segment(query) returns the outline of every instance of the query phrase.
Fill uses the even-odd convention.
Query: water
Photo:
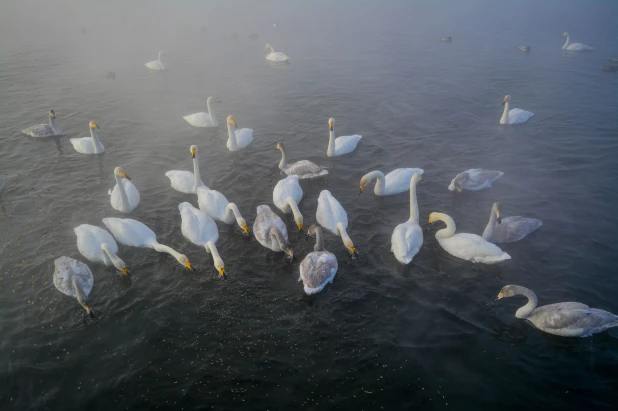
[[[581,409],[585,406],[607,407],[616,402],[618,340],[607,332],[588,339],[565,339],[543,334],[513,316],[522,298],[491,302],[504,284],[520,284],[537,291],[541,304],[574,300],[617,313],[616,212],[618,76],[599,70],[617,50],[616,2],[339,3],[152,3],[44,4],[29,2],[0,5],[0,174],[7,182],[0,196],[0,408],[5,409],[114,409],[154,407],[180,409],[484,409]],[[330,168],[327,179],[303,182],[305,226],[313,224],[319,191],[329,189],[348,211],[350,234],[361,257],[350,261],[341,241],[328,233],[324,243],[340,260],[335,282],[313,297],[305,296],[298,281],[298,260],[290,265],[232,227],[220,226],[219,248],[230,279],[219,280],[209,256],[181,236],[178,203],[196,199],[170,189],[165,170],[191,168],[189,145],[199,145],[203,180],[235,202],[252,226],[257,205],[272,203],[272,189],[279,179],[277,141],[285,142],[292,160],[305,158]],[[403,268],[389,251],[392,228],[408,218],[408,194],[376,198],[370,190],[358,197],[358,179],[373,168],[386,172],[398,167],[424,167],[426,180],[417,188],[422,222],[432,210],[451,214],[461,232],[482,233],[493,201],[502,201],[504,214],[541,218],[545,226],[522,242],[503,246],[513,260],[494,266],[472,265],[447,255],[428,232],[422,249],[411,265]],[[187,254],[198,270],[188,273],[168,255],[121,246],[120,255],[132,269],[129,280],[100,265],[90,264],[96,282],[89,299],[101,317],[92,322],[76,303],[55,290],[52,280],[54,258],[65,255],[80,259],[72,227],[85,223],[100,225],[105,216],[124,217],[110,207],[107,193],[115,166],[123,166],[141,193],[141,204],[129,217],[142,221],[156,232],[160,241]],[[235,154],[226,150],[227,129],[192,129],[180,117],[204,109],[208,94],[224,101],[215,107],[221,124],[228,113],[255,131],[252,146]],[[490,190],[459,195],[445,189],[455,174],[475,166],[506,172]],[[325,157],[330,116],[336,118],[338,134],[362,133],[363,139],[353,155],[332,159]],[[67,139],[87,135],[89,120],[97,121],[106,154],[90,157],[75,152]],[[44,121],[52,107],[66,136],[43,140],[27,139],[18,130]],[[499,126],[504,94],[512,95],[512,105],[536,113],[526,125]],[[573,39],[596,47],[591,53],[561,53],[562,33],[568,29]],[[266,41],[292,57],[291,65],[272,67],[264,60]],[[285,215],[296,256],[303,257],[314,245],[296,232],[291,215]],[[149,73],[143,65],[161,50],[169,54],[167,72]],[[529,55],[517,50],[520,43],[533,46]],[[106,71],[116,72],[116,81],[104,77]],[[451,45],[436,39],[453,35]]]

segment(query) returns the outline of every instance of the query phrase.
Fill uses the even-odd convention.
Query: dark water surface
[[[544,335],[513,316],[523,298],[491,302],[504,284],[520,284],[536,291],[542,304],[577,300],[618,314],[617,179],[618,75],[599,70],[618,49],[617,2],[479,2],[186,3],[88,3],[2,2],[0,8],[0,175],[7,181],[0,202],[0,408],[5,409],[301,409],[587,409],[616,406],[618,395],[618,339],[607,332],[587,339],[567,339]],[[351,236],[361,257],[350,261],[340,240],[328,233],[324,244],[340,259],[336,280],[316,296],[306,297],[298,280],[298,263],[313,246],[296,232],[291,215],[284,216],[298,260],[290,264],[239,233],[238,227],[220,226],[219,249],[229,274],[228,282],[218,279],[209,256],[181,236],[178,203],[197,199],[172,190],[164,171],[191,168],[189,145],[198,144],[203,181],[235,202],[252,226],[258,204],[271,204],[273,187],[280,178],[275,142],[284,140],[292,160],[306,158],[330,168],[327,179],[302,182],[305,196],[300,206],[307,227],[314,222],[319,191],[328,188],[348,212]],[[432,210],[450,213],[461,232],[482,233],[493,201],[501,200],[505,214],[541,218],[545,226],[525,240],[503,246],[513,259],[498,265],[473,265],[444,253],[430,232],[413,264],[403,268],[389,251],[392,228],[409,217],[408,193],[380,198],[369,191],[357,197],[359,177],[375,168],[386,172],[399,167],[425,168],[425,182],[419,185],[418,198],[422,222]],[[84,260],[77,250],[73,228],[84,223],[99,225],[106,216],[125,217],[111,208],[107,194],[116,165],[124,167],[141,193],[141,205],[127,217],[140,220],[157,232],[159,241],[186,253],[199,270],[187,273],[169,255],[121,246],[119,253],[133,272],[129,280],[100,265],[89,263],[96,281],[89,300],[101,316],[92,322],[75,303],[52,286],[53,260],[63,255]],[[490,190],[457,195],[445,189],[457,173],[476,166],[506,173]],[[339,135],[361,133],[364,138],[353,155],[327,159],[328,117],[335,117]],[[233,154],[226,149],[225,115],[234,114],[240,125],[254,128],[254,141],[249,148]],[[91,157],[75,152],[68,138],[87,135],[90,119],[98,122],[106,153]],[[219,129],[193,129],[181,117],[204,109],[207,96],[218,96]],[[54,108],[64,137],[38,140],[21,135],[19,129],[45,121],[48,109]],[[499,126],[504,94],[511,94],[512,105],[536,113],[523,126]],[[266,41],[292,57],[291,65],[272,67],[264,58]],[[562,53],[563,32],[596,49],[588,53]],[[168,70],[152,74],[143,66],[165,50]],[[529,55],[517,50],[520,43],[533,46]],[[451,45],[436,39],[453,35]],[[103,77],[111,69],[117,80]],[[239,41],[227,39],[237,31]]]

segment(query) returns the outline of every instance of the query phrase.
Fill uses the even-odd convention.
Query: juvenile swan
[[[486,240],[493,243],[509,243],[519,241],[543,225],[542,221],[537,219],[518,216],[514,216],[503,218],[501,216],[501,203],[495,202],[492,207],[490,218],[482,236]]]
[[[316,237],[316,243],[314,247],[314,251],[308,254],[303,260],[300,265],[300,274],[299,281],[303,282],[305,293],[309,295],[320,292],[329,282],[332,283],[338,268],[338,264],[335,255],[329,252],[324,249],[321,226],[313,225],[308,229],[307,234]]]

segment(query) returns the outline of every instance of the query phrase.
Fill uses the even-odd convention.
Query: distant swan
[[[100,140],[96,129],[100,129],[96,122],[92,121],[89,124],[90,134],[91,132],[91,137],[71,138],[70,141],[77,152],[84,154],[96,154],[103,153],[105,149]]]
[[[261,205],[257,207],[257,215],[253,227],[253,233],[255,237],[261,245],[276,252],[284,251],[292,260],[293,256],[293,251],[288,241],[288,235],[286,227],[281,218],[272,211],[268,205]]]
[[[62,131],[57,127],[55,121],[56,117],[53,109],[48,111],[49,119],[49,124],[41,124],[29,127],[21,132],[32,137],[49,137],[62,135]]]
[[[232,115],[227,116],[228,138],[226,145],[230,151],[237,151],[248,146],[252,142],[253,138],[253,129],[247,128],[238,129],[237,123]]]
[[[124,213],[129,213],[137,207],[140,201],[140,196],[138,191],[124,170],[120,167],[116,167],[114,170],[114,175],[116,182],[116,184],[113,189],[108,191],[110,198],[110,202],[113,208]]]
[[[476,191],[491,187],[491,183],[501,177],[504,173],[500,171],[477,169],[469,169],[459,174],[453,179],[448,187],[448,190],[461,192],[464,190]]]
[[[329,121],[329,142],[327,150],[327,156],[332,157],[344,155],[349,153],[355,150],[359,141],[363,137],[360,135],[342,136],[335,138],[334,124],[335,122],[333,118],[330,118]]]
[[[414,168],[400,168],[392,171],[385,176],[381,171],[373,171],[363,176],[360,181],[360,190],[359,194],[362,193],[366,186],[371,183],[375,179],[377,179],[374,189],[375,195],[381,196],[398,194],[409,190],[411,180],[414,174],[419,173],[421,176],[424,172],[424,169]]]
[[[489,221],[482,235],[485,240],[494,243],[509,243],[519,241],[543,225],[542,221],[537,219],[518,216],[514,216],[503,218],[501,216],[501,203],[495,202],[492,207]]]
[[[193,166],[193,172],[182,170],[173,170],[169,171],[165,174],[170,180],[172,188],[183,193],[190,194],[196,193],[198,187],[205,186],[201,178],[200,173],[198,157],[198,150],[197,146],[193,145],[190,148],[190,152],[192,156]]]
[[[310,253],[304,258],[299,267],[300,273],[299,281],[303,282],[305,294],[310,295],[320,292],[329,282],[332,283],[338,269],[337,259],[335,255],[325,250],[322,235],[322,228],[317,225],[313,225],[307,231],[308,235],[315,235],[316,241],[313,252]]]
[[[333,197],[329,190],[322,190],[318,199],[318,205],[316,213],[316,218],[319,224],[324,228],[341,237],[344,244],[354,258],[357,254],[357,253],[353,243],[346,230],[348,226],[348,219],[347,214],[337,199]]]
[[[216,190],[212,190],[205,186],[200,186],[196,191],[198,198],[198,204],[200,209],[208,214],[213,219],[229,225],[236,222],[245,234],[249,234],[249,232],[246,221],[242,216],[236,204],[234,203],[230,203],[224,195]]]
[[[211,95],[207,100],[207,106],[208,112],[200,112],[185,116],[182,118],[186,121],[191,125],[195,127],[218,127],[219,124],[213,109],[212,104],[215,102],[220,103],[220,101],[216,99]]]
[[[584,51],[593,50],[593,47],[588,46],[580,43],[570,43],[570,38],[569,34],[566,32],[561,36],[567,38],[565,43],[562,48],[562,50],[573,51]]]
[[[328,171],[312,162],[307,160],[301,160],[291,164],[287,164],[287,155],[285,147],[280,141],[276,146],[276,149],[281,151],[282,157],[278,168],[288,175],[297,175],[301,179],[311,179],[327,175]]]
[[[270,53],[266,55],[265,59],[275,62],[286,62],[290,60],[290,57],[281,52],[275,52],[274,48],[269,44],[266,44],[265,49],[270,49]]]
[[[277,183],[273,191],[273,202],[275,206],[285,213],[293,212],[294,218],[300,232],[303,228],[303,217],[298,207],[298,202],[299,204],[303,197],[303,192],[299,182],[299,177],[295,175],[291,175],[282,180]]]
[[[516,124],[525,122],[529,120],[534,114],[534,113],[527,111],[522,110],[518,108],[510,109],[510,96],[506,95],[503,101],[504,109],[503,114],[500,120],[500,124]]]
[[[77,246],[80,253],[91,262],[99,262],[109,266],[113,265],[117,269],[124,275],[128,275],[128,270],[124,261],[117,256],[118,246],[113,237],[105,230],[99,227],[87,224],[83,224],[73,228],[77,238]]]
[[[147,63],[145,63],[145,66],[151,70],[160,71],[165,69],[164,65],[162,64],[161,57],[165,55],[163,52],[159,52],[158,55],[158,59]]]
[[[407,221],[396,226],[391,237],[391,250],[399,262],[403,264],[408,264],[419,251],[423,243],[423,231],[419,224],[419,218],[418,205],[416,193],[416,184],[423,179],[420,173],[415,173],[410,181],[409,187],[410,193],[410,217]]]
[[[87,265],[81,262],[71,258],[64,256],[54,260],[55,270],[53,276],[53,281],[57,290],[68,296],[76,298],[79,303],[91,317],[95,317],[94,311],[87,302],[88,296],[93,287],[93,276],[91,271]]]

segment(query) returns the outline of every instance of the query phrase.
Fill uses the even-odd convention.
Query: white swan
[[[359,194],[363,192],[367,184],[369,184],[375,179],[377,179],[374,189],[374,194],[380,196],[391,195],[401,193],[409,190],[411,178],[418,172],[421,176],[424,172],[424,169],[414,168],[400,168],[392,171],[385,176],[381,171],[373,171],[363,176],[360,181],[360,190]]]
[[[314,247],[314,251],[310,253],[304,258],[299,267],[300,273],[299,281],[303,282],[305,294],[310,295],[320,292],[329,282],[332,283],[338,268],[338,264],[335,255],[329,252],[324,249],[321,226],[313,225],[307,231],[308,235],[315,235],[316,239],[316,243]]]
[[[348,226],[348,220],[346,212],[338,201],[332,195],[329,190],[322,190],[318,199],[318,205],[316,213],[316,218],[319,224],[324,228],[341,237],[344,244],[353,256],[354,258],[357,254],[357,253],[353,243],[346,230]]]
[[[181,228],[183,235],[190,241],[196,245],[204,247],[207,253],[211,253],[213,257],[214,265],[221,276],[225,277],[224,263],[219,254],[215,244],[219,236],[217,227],[214,221],[204,212],[194,207],[189,202],[183,202],[178,207],[180,212],[182,221]]]
[[[510,96],[506,95],[503,101],[504,109],[503,114],[500,120],[500,124],[516,124],[525,122],[529,120],[534,114],[534,113],[527,111],[522,110],[518,108],[510,109]]]
[[[181,265],[191,270],[192,268],[189,259],[184,255],[179,253],[170,247],[157,242],[156,234],[152,230],[142,223],[136,220],[131,219],[105,218],[102,221],[111,232],[117,241],[125,245],[135,247],[151,248],[158,252],[162,252],[167,253],[174,257]]]
[[[192,115],[183,116],[183,119],[191,125],[195,127],[218,127],[219,124],[213,109],[212,105],[214,102],[221,103],[220,101],[216,99],[211,95],[207,100],[207,106],[208,112],[202,112],[191,114]]]
[[[192,158],[194,171],[193,172],[182,170],[173,170],[166,172],[166,176],[170,179],[171,187],[180,192],[188,194],[192,194],[196,193],[197,188],[201,186],[205,186],[201,178],[200,173],[198,155],[198,150],[197,146],[193,145],[189,147]]]
[[[514,216],[503,218],[501,216],[501,203],[495,202],[492,207],[490,218],[482,236],[486,240],[495,243],[509,243],[519,241],[543,225],[542,221],[538,219],[521,217],[522,216]]]
[[[105,230],[99,227],[86,224],[82,224],[73,229],[77,237],[77,246],[80,253],[91,262],[99,262],[109,266],[113,265],[117,269],[124,275],[128,275],[128,270],[124,261],[117,256],[118,246],[113,237]]]
[[[396,226],[391,237],[391,250],[399,262],[403,264],[408,264],[419,251],[423,243],[423,231],[419,225],[419,216],[416,192],[416,184],[423,179],[420,173],[415,173],[410,181],[409,189],[410,191],[410,216],[409,220]]]
[[[587,337],[618,325],[618,316],[603,310],[591,308],[583,303],[575,302],[569,302],[557,303],[538,307],[538,298],[533,291],[524,287],[515,285],[508,285],[502,288],[495,300],[522,294],[528,298],[527,304],[519,308],[514,315],[518,318],[528,320],[538,329],[547,333],[565,337]]]
[[[138,191],[124,170],[120,167],[116,167],[114,170],[114,175],[116,182],[116,184],[113,189],[108,191],[110,198],[110,202],[113,208],[124,213],[129,213],[137,207],[140,201],[140,196]]]
[[[455,234],[456,228],[455,223],[451,217],[442,213],[432,212],[429,217],[428,223],[431,224],[437,221],[442,221],[446,224],[446,228],[437,231],[435,237],[438,241],[443,249],[453,256],[476,263],[480,263],[491,264],[503,261],[511,258],[510,255],[503,251],[497,246],[485,240],[481,237],[475,234],[465,233],[459,233]]]
[[[335,138],[335,134],[334,127],[335,120],[331,117],[328,122],[330,131],[329,132],[329,142],[327,150],[327,156],[332,157],[339,156],[350,153],[356,149],[358,143],[362,137],[361,135],[342,136]]]
[[[285,252],[292,260],[293,256],[293,251],[288,241],[288,235],[286,227],[281,218],[272,211],[268,205],[261,205],[257,207],[257,215],[253,227],[253,233],[255,237],[262,246],[277,252]]]
[[[206,213],[213,219],[229,225],[234,223],[235,220],[245,234],[249,234],[247,223],[240,213],[238,208],[235,203],[230,203],[223,194],[215,190],[211,190],[205,186],[200,186],[197,190],[199,208]]]
[[[53,276],[53,281],[57,290],[68,296],[76,298],[79,303],[91,317],[95,317],[94,312],[87,302],[87,298],[93,286],[93,276],[91,271],[87,265],[81,262],[71,258],[65,256],[57,258],[54,262],[55,268]]]
[[[491,187],[491,183],[501,177],[505,173],[499,171],[480,169],[469,169],[459,174],[453,179],[448,187],[448,190],[461,192],[464,190],[476,191]]]
[[[286,175],[297,175],[301,179],[311,179],[327,175],[328,171],[312,162],[307,160],[301,160],[291,164],[287,164],[287,155],[285,147],[280,141],[276,146],[276,149],[281,151],[282,157],[278,166]]]
[[[237,151],[248,146],[252,142],[253,138],[253,129],[245,128],[239,129],[235,120],[232,115],[227,116],[228,138],[226,145],[230,151]]]
[[[62,131],[57,127],[55,121],[56,118],[54,109],[48,111],[49,119],[49,124],[41,124],[29,127],[23,130],[22,129],[22,133],[32,137],[47,137],[58,136],[62,135]]]
[[[145,66],[151,70],[160,71],[165,69],[164,65],[162,64],[161,57],[165,55],[166,54],[160,51],[158,54],[158,59],[147,63],[145,63]]]
[[[298,207],[298,203],[303,199],[303,192],[299,182],[299,177],[295,175],[291,175],[282,180],[277,183],[273,191],[273,202],[275,206],[285,213],[293,212],[294,218],[300,232],[303,228],[303,217]]]
[[[565,43],[562,48],[562,50],[573,51],[585,51],[592,50],[595,48],[579,43],[570,43],[570,38],[569,34],[566,32],[561,36],[567,38]]]
[[[91,137],[71,138],[70,141],[73,146],[77,152],[84,154],[96,154],[103,153],[105,149],[100,140],[96,129],[100,129],[96,122],[92,121],[89,124],[90,134],[91,132]]]
[[[274,48],[269,44],[266,44],[265,49],[270,49],[270,53],[266,55],[265,59],[275,62],[286,62],[290,60],[290,57],[281,52],[275,52]]]

